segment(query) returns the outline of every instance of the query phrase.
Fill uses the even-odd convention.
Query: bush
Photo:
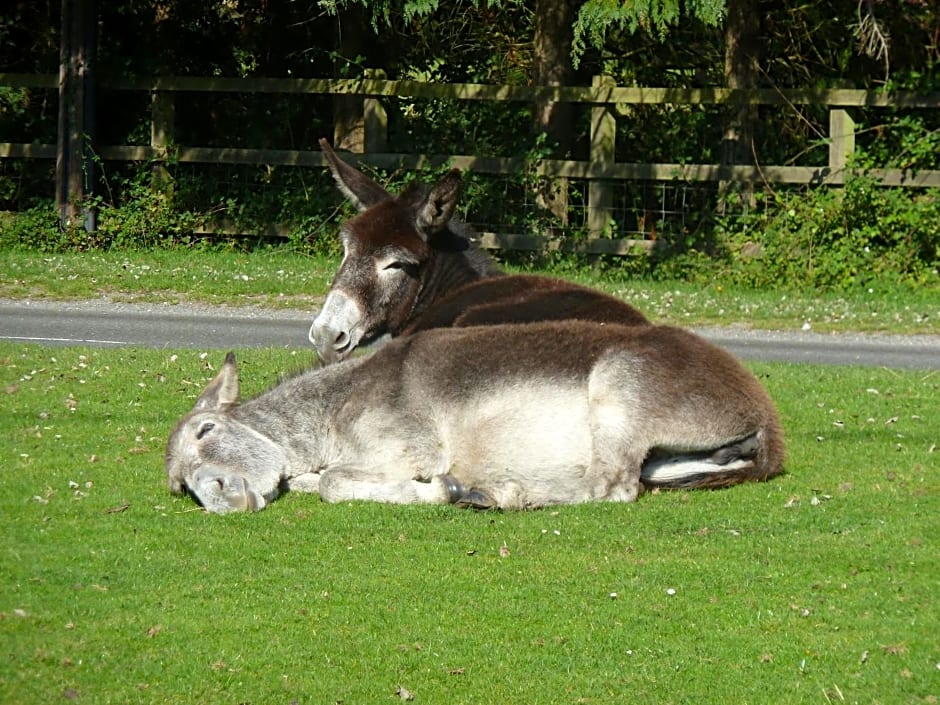
[[[78,237],[78,233],[61,231],[59,227],[59,219],[54,203],[49,200],[22,212],[5,214],[0,220],[0,246],[13,249],[19,248],[47,252],[68,249],[65,244],[68,239]]]
[[[730,259],[728,264],[729,274],[736,282],[756,287],[780,284],[842,289],[864,286],[886,278],[898,283],[919,284],[937,280],[938,246],[940,242],[940,191],[881,187],[869,176],[851,178],[843,188],[813,188],[794,193],[778,194],[756,214],[740,221],[738,227],[726,231]]]
[[[100,205],[97,233],[99,248],[124,248],[161,246],[185,243],[191,239],[198,215],[188,212],[179,212],[173,208],[171,199],[168,195],[142,189],[136,196],[119,207],[105,202]]]
[[[607,270],[621,276],[697,282],[720,280],[753,288],[806,287],[842,290],[870,286],[877,281],[912,285],[937,284],[940,255],[940,191],[881,187],[873,177],[862,175],[851,177],[843,188],[813,187],[756,194],[757,206],[749,214],[710,218],[688,235],[649,256],[589,257],[557,253],[501,253],[507,264],[544,269],[563,276],[585,268],[595,275]],[[244,188],[225,198],[220,196],[235,183],[229,178],[210,193],[201,179],[172,179],[155,189],[152,164],[111,176],[107,191],[109,201],[98,195],[93,201],[99,213],[97,231],[89,233],[79,226],[61,229],[54,206],[48,202],[0,221],[0,246],[50,251],[174,246],[193,242],[196,227],[216,214],[249,234],[272,222],[290,223],[287,244],[295,251],[339,256],[334,223],[350,214],[346,207],[335,207],[340,198],[322,170],[306,175],[277,169],[258,191],[257,179],[246,171]],[[534,187],[523,173],[515,179],[492,180],[479,175],[467,175],[462,218],[486,221],[494,206],[517,205],[519,230],[544,228],[538,213],[519,204]],[[434,170],[417,174],[394,173],[388,187],[393,193],[413,178],[430,183],[441,175]],[[270,242],[263,237],[228,239],[240,249]]]

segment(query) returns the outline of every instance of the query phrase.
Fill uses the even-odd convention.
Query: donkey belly
[[[590,477],[592,445],[586,389],[582,386],[561,383],[533,385],[529,382],[520,388],[510,384],[469,401],[457,414],[442,414],[445,428],[442,435],[447,470],[467,488],[484,489],[496,499],[500,507],[511,508],[586,501],[595,498],[604,485]]]

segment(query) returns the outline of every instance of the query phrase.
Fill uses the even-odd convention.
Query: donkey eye
[[[197,440],[201,439],[216,426],[213,422],[205,422],[199,429],[196,436]]]
[[[390,273],[403,272],[407,275],[413,277],[417,276],[418,272],[418,264],[406,258],[402,259],[391,259],[391,258],[378,263],[378,267],[381,271]]]

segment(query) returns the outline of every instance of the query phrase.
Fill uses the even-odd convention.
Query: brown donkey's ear
[[[319,143],[338,188],[344,195],[359,211],[363,211],[376,204],[389,199],[391,195],[379,184],[341,159],[335,152],[325,138],[320,138]]]
[[[221,410],[237,402],[239,391],[238,372],[234,352],[229,352],[226,356],[222,369],[201,394],[196,403],[195,409],[202,410]]]
[[[458,200],[462,190],[462,177],[459,169],[452,169],[433,187],[418,208],[416,216],[416,224],[419,231],[426,235],[446,228],[454,214]]]

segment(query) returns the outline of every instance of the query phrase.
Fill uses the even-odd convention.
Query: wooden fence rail
[[[96,150],[103,160],[134,161],[167,159],[170,149],[175,162],[317,167],[327,164],[319,151],[199,147],[178,144],[174,138],[175,93],[182,92],[270,93],[362,96],[365,153],[351,158],[372,167],[414,169],[449,164],[468,171],[493,174],[513,174],[525,169],[547,178],[588,180],[587,226],[592,238],[584,250],[618,254],[649,243],[633,240],[598,240],[610,223],[613,205],[612,182],[619,180],[703,182],[740,181],[759,183],[842,185],[850,174],[851,156],[855,147],[855,125],[848,111],[849,107],[940,109],[940,93],[887,92],[846,89],[735,90],[722,88],[665,88],[616,86],[609,77],[596,76],[591,86],[544,87],[470,84],[441,84],[383,79],[377,71],[369,76],[359,79],[227,78],[210,77],[160,77],[143,80],[115,79],[99,81],[101,89],[146,92],[151,94],[151,139],[149,145],[99,145]],[[829,110],[829,157],[826,166],[738,165],[616,162],[616,119],[633,105],[729,105],[742,103],[758,105],[822,105]],[[423,99],[446,99],[488,101],[558,101],[591,105],[590,155],[587,161],[546,159],[531,165],[522,159],[475,155],[390,153],[387,149],[387,120],[381,99],[389,96]],[[940,170],[908,170],[883,168],[866,172],[887,186],[940,187]],[[53,159],[58,157],[57,144],[0,142],[0,158]],[[51,89],[60,88],[58,76],[0,73],[0,86]],[[526,248],[541,246],[541,239],[489,236],[489,245]]]

